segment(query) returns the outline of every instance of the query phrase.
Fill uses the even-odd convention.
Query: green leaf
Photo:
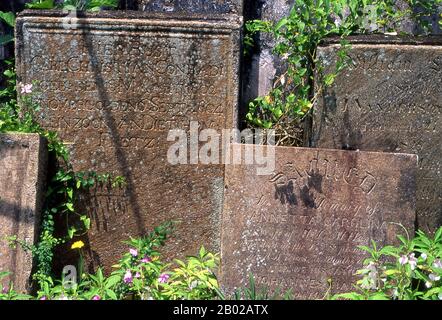
[[[10,12],[6,12],[0,11],[0,19],[4,21],[5,23],[14,28],[15,26],[15,22],[16,18],[14,14],[15,13]]]
[[[74,212],[74,208],[73,203],[72,203],[69,202],[65,204],[66,207],[69,211]]]
[[[373,294],[369,298],[369,300],[390,300],[388,296],[385,294],[381,292]]]
[[[442,227],[441,227],[436,231],[435,235],[434,240],[435,238],[435,242],[437,242],[442,239]]]
[[[390,276],[395,274],[399,274],[402,272],[399,270],[394,269],[392,270],[387,270],[383,273],[385,273],[385,275]]]
[[[341,298],[351,300],[363,300],[363,296],[362,295],[357,293],[352,292],[350,293],[345,293],[334,295],[332,298],[333,300]]]
[[[121,276],[117,275],[112,275],[106,280],[105,285],[106,289],[109,289],[113,287],[117,284],[121,282]]]
[[[277,24],[276,23],[275,30],[278,31],[288,23],[288,19],[286,18],[281,19]]]
[[[110,290],[111,289],[106,289],[106,295],[110,297],[113,300],[118,300],[117,296],[114,291]]]
[[[39,2],[35,2],[29,3],[26,4],[26,8],[31,9],[51,9],[55,8],[55,5],[54,0],[40,0]]]
[[[102,7],[118,8],[118,0],[91,0],[89,4],[88,5],[88,9],[90,10],[95,9],[93,10],[98,10]]]
[[[336,75],[334,74],[330,74],[328,75],[324,78],[324,82],[326,86],[330,86],[334,83]]]
[[[91,219],[86,216],[81,216],[80,219],[83,223],[86,229],[90,229]]]
[[[70,229],[69,227],[68,234],[69,238],[71,239],[73,238],[76,231],[77,231],[75,227],[71,227]]]

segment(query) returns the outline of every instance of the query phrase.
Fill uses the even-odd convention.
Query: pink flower
[[[134,257],[138,256],[138,251],[136,249],[132,249],[132,247],[129,251],[130,254]]]
[[[39,299],[42,300],[47,300],[47,297],[45,296],[43,296]]]
[[[101,300],[101,297],[98,295],[96,295],[91,299],[96,301]]]
[[[8,288],[6,287],[5,287],[2,289],[2,293],[5,294],[9,293],[8,292]]]
[[[144,258],[140,260],[140,262],[145,263],[150,263],[152,261],[150,257],[146,256]]]
[[[436,274],[431,273],[429,276],[429,279],[433,282],[439,281],[440,280],[440,276],[439,276]]]
[[[158,279],[158,282],[161,283],[166,283],[170,277],[170,275],[166,274],[161,274]]]
[[[410,265],[412,271],[413,270],[416,268],[417,264],[417,258],[416,260],[415,255],[413,252],[409,257],[409,261],[408,261]]]
[[[21,90],[21,94],[28,94],[32,93],[32,89],[33,85],[31,84],[20,84]]]
[[[437,268],[442,269],[442,263],[440,259],[436,259],[435,261],[434,259],[433,266],[433,267]]]
[[[128,284],[131,283],[132,283],[133,279],[132,274],[130,270],[127,270],[125,274],[123,279],[124,283]]]
[[[399,258],[399,262],[401,265],[405,265],[408,261],[408,257],[405,255],[404,255]]]
[[[141,275],[138,271],[137,273],[136,271],[135,278],[137,278],[137,279],[141,277]]]

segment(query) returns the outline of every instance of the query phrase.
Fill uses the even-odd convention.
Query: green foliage
[[[30,300],[32,297],[28,295],[20,294],[15,291],[12,284],[10,287],[6,287],[2,284],[4,279],[10,275],[10,273],[8,272],[0,272],[0,300]]]
[[[11,28],[14,28],[15,24],[15,17],[14,13],[10,12],[4,12],[0,11],[0,22],[2,22],[2,21]],[[0,37],[0,46],[2,46],[9,43],[14,41],[14,37],[12,33],[7,33],[9,34],[1,34]]]
[[[36,297],[22,296],[16,294],[11,287],[9,292],[0,298],[11,299],[72,300],[111,300],[124,299],[147,300],[214,299],[219,296],[219,287],[214,271],[218,268],[219,262],[218,256],[207,251],[202,247],[199,251],[198,255],[187,257],[184,261],[176,259],[174,264],[166,264],[161,262],[158,250],[165,242],[169,234],[173,231],[174,223],[168,222],[156,228],[144,238],[131,239],[127,243],[130,249],[113,268],[117,269],[107,278],[99,268],[96,274],[85,274],[81,272],[78,281],[70,281],[63,279],[55,281],[50,277],[46,278],[39,290]]]
[[[424,232],[418,231],[415,238],[398,236],[401,245],[395,246],[386,246],[379,249],[373,241],[371,247],[362,246],[361,249],[369,253],[371,256],[364,261],[364,268],[356,273],[362,278],[355,284],[356,292],[333,295],[332,299],[365,300],[442,300],[442,226],[435,234],[433,238],[428,237]]]
[[[274,81],[273,89],[265,96],[257,98],[250,103],[246,119],[251,126],[276,129],[281,144],[285,140],[293,141],[294,137],[290,129],[299,125],[312,108],[316,100],[325,89],[333,84],[336,77],[351,62],[347,53],[350,47],[345,38],[352,34],[395,31],[397,27],[406,16],[414,15],[411,10],[398,11],[393,0],[296,0],[289,15],[276,23],[258,20],[253,20],[246,23],[245,50],[247,54],[253,44],[253,37],[258,32],[270,33],[276,40],[274,51],[287,65],[287,70]],[[335,69],[324,75],[323,61],[316,55],[317,48],[322,40],[331,36],[337,36],[341,38],[341,49],[338,53],[338,59]],[[435,10],[435,3],[442,0],[421,1],[409,0],[414,4],[420,3],[426,9],[419,15],[414,18],[420,20]],[[319,79],[313,88],[313,79],[315,74]]]
[[[0,21],[4,21],[7,25],[13,28],[15,27],[15,17],[14,13],[10,12],[4,12],[0,11]]]
[[[266,287],[257,288],[256,283],[254,276],[251,273],[249,276],[249,283],[247,287],[238,289],[234,292],[233,299],[236,300],[293,300],[291,289],[282,294],[279,289],[275,290],[272,292]],[[225,295],[221,295],[222,299],[225,299]]]
[[[69,10],[99,11],[103,8],[109,8],[116,9],[118,6],[118,0],[64,0],[62,4],[57,6],[54,0],[34,0],[26,5],[26,8],[33,9],[53,9],[55,8]]]
[[[219,256],[208,252],[202,246],[198,255],[194,256],[188,257],[186,262],[176,259],[175,260],[175,264],[179,266],[171,272],[169,281],[163,284],[161,290],[161,295],[164,299],[171,300],[204,300],[213,299],[217,297],[219,293],[219,288],[217,279],[213,271],[219,264]]]

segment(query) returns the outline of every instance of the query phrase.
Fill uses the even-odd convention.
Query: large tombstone
[[[75,170],[91,170],[125,177],[127,185],[124,190],[96,190],[87,210],[93,221],[89,235],[91,266],[104,265],[107,271],[127,247],[122,241],[148,232],[161,223],[170,220],[180,221],[176,231],[164,250],[167,257],[175,257],[185,254],[194,254],[201,244],[215,251],[219,248],[219,222],[222,206],[224,167],[220,164],[201,164],[173,165],[168,162],[167,151],[174,142],[167,141],[169,130],[178,129],[198,134],[198,126],[191,126],[191,121],[198,122],[199,129],[211,128],[218,130],[237,127],[238,78],[241,18],[234,16],[191,17],[187,19],[182,15],[170,14],[166,15],[137,12],[103,13],[81,17],[67,25],[59,12],[38,12],[26,11],[17,19],[17,72],[21,82],[37,81],[42,92],[39,97],[42,107],[41,122],[46,128],[56,130],[65,142],[72,145],[71,156]]]
[[[324,148],[349,149],[412,153],[419,155],[419,173],[417,179],[417,219],[418,227],[426,231],[433,231],[442,224],[442,164],[441,160],[442,148],[442,73],[442,37],[418,38],[401,38],[381,36],[351,38],[352,46],[349,54],[353,61],[350,67],[337,77],[333,87],[329,89],[314,108],[313,134],[311,138],[311,146]],[[318,57],[323,60],[328,71],[333,67],[339,45],[331,40],[318,49]]]
[[[178,12],[187,14],[194,13],[201,14],[199,13],[210,14],[242,14],[243,0],[123,0],[126,9],[156,12]]]
[[[236,288],[247,286],[249,273],[254,274],[258,287],[267,287],[273,290],[280,289],[282,293],[291,289],[295,299],[313,299],[325,297],[332,279],[332,293],[352,291],[355,280],[354,274],[368,255],[356,247],[360,245],[369,245],[372,239],[380,246],[394,243],[396,235],[402,229],[393,223],[400,223],[412,233],[414,229],[415,209],[415,177],[417,169],[417,159],[416,155],[301,148],[273,147],[258,146],[255,152],[263,154],[271,148],[275,148],[276,159],[274,173],[269,175],[257,175],[257,165],[246,164],[226,166],[224,209],[222,223],[222,257],[221,283],[224,291],[231,292]],[[244,158],[244,149],[240,152]]]
[[[33,245],[38,239],[38,226],[44,199],[47,158],[46,141],[37,134],[0,134],[0,272],[7,271],[12,273],[5,281],[12,281],[16,290],[23,293],[29,292],[32,267],[32,253],[24,251],[21,247],[13,248],[9,247],[7,238],[15,235],[17,240]],[[8,282],[3,284],[8,286]]]

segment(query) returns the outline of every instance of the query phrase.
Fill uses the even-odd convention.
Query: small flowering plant
[[[160,261],[160,254],[158,250],[165,242],[169,233],[173,231],[173,223],[169,222],[155,228],[153,232],[144,237],[136,239],[132,239],[125,243],[129,245],[129,251],[123,255],[118,264],[114,266],[117,270],[113,272],[113,276],[119,276],[121,280],[118,289],[121,295],[130,295],[135,299],[140,299],[144,300],[151,299],[160,299],[161,295],[159,292],[159,284],[167,283],[169,276],[165,271],[168,265]]]
[[[210,299],[216,298],[219,293],[217,279],[214,272],[219,264],[219,256],[206,251],[204,247],[200,249],[198,255],[189,257],[184,261],[175,259],[173,264],[165,264],[160,259],[160,253],[156,250],[164,244],[167,236],[172,230],[172,223],[166,223],[157,228],[146,237],[139,239],[131,239],[128,243],[129,249],[116,266],[117,270],[113,272],[113,276],[118,276],[120,280],[117,291],[122,297],[145,300]]]
[[[28,295],[22,294],[17,293],[13,288],[13,284],[7,285],[2,284],[5,280],[10,274],[9,272],[0,272],[0,300],[30,300],[32,297]]]
[[[170,275],[166,274],[162,274],[159,279],[159,286],[162,287],[162,296],[171,300],[178,300],[182,299],[189,300],[206,300],[213,299],[220,294],[217,278],[214,272],[219,264],[219,256],[206,251],[202,246],[197,256],[188,257],[186,262],[175,259],[175,263],[178,267],[173,270]]]
[[[364,268],[356,273],[362,277],[355,286],[358,292],[353,292],[335,295],[331,299],[337,299],[341,298],[345,299],[358,300],[366,299],[375,300],[415,300],[419,299],[426,300],[442,300],[442,227],[436,231],[433,238],[428,237],[423,231],[418,230],[414,239],[410,239],[407,232],[407,239],[399,234],[400,245],[396,246],[386,246],[380,249],[377,248],[375,243],[373,242],[371,247],[362,246],[361,249],[367,251],[371,256],[364,261]]]

